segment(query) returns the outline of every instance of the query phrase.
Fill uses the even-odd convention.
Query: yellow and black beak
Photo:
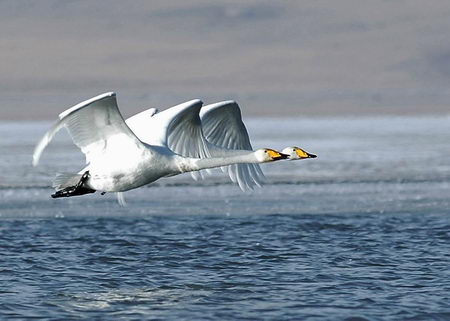
[[[281,153],[277,153],[280,155],[276,157],[274,157],[275,160],[288,159],[289,157],[289,155]]]
[[[296,153],[300,159],[315,158],[318,156],[307,152],[303,150],[298,148],[298,149],[294,150],[296,151]]]
[[[289,155],[278,152],[274,150],[268,150],[267,152],[269,153],[270,157],[274,160],[288,159],[289,157]]]

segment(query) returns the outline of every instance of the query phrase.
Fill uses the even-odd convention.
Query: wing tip
[[[40,158],[40,154],[41,154],[38,149],[39,145],[37,145],[33,153],[32,158],[32,166],[35,167],[38,165]]]
[[[34,167],[36,167],[37,166],[39,162],[39,158],[35,158],[35,157],[33,154],[32,165]]]
[[[222,101],[206,105],[201,109],[201,113],[200,116],[202,117],[204,116],[211,111],[218,110],[226,110],[228,106],[228,108],[230,108],[235,111],[239,118],[241,113],[238,103],[234,100],[224,100],[226,101]]]
[[[179,113],[183,111],[185,111],[195,109],[200,109],[203,105],[203,101],[199,99],[193,99],[188,101],[187,101],[174,106],[169,108],[165,110],[165,115],[170,115],[170,117],[173,117]]]
[[[181,104],[182,105],[190,105],[188,106],[197,105],[203,105],[203,101],[201,99],[195,98],[197,99],[193,99]]]
[[[209,104],[206,106],[205,107],[215,108],[217,107],[221,107],[229,105],[238,105],[238,103],[234,100],[226,100],[224,101],[217,102],[215,103]]]
[[[59,119],[62,119],[66,117],[73,112],[81,108],[85,107],[94,102],[105,98],[112,97],[116,97],[116,93],[114,92],[108,92],[96,96],[87,100],[81,102],[59,114]]]
[[[32,166],[35,167],[39,164],[40,159],[41,155],[47,144],[46,140],[47,140],[45,135],[44,137],[36,146],[33,152],[32,159]]]
[[[35,147],[32,157],[32,164],[35,168],[38,164],[41,156],[44,150],[49,143],[52,139],[55,134],[60,130],[62,125],[61,121],[57,121],[44,135],[39,141]]]

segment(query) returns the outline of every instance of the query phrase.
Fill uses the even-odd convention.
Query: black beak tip
[[[317,155],[312,154],[308,154],[309,158],[317,158]]]
[[[288,159],[289,157],[289,155],[287,154],[279,153],[279,156],[274,157],[273,159],[276,160]]]

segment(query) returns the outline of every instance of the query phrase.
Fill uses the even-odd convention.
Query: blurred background
[[[205,0],[141,1],[94,1],[51,0],[33,1],[20,0],[16,1],[0,1],[0,120],[19,120],[54,119],[58,113],[83,100],[107,91],[116,91],[122,113],[127,116],[148,107],[165,108],[193,98],[201,98],[206,103],[235,98],[240,104],[245,116],[286,116],[412,114],[448,114],[450,98],[450,1],[388,0],[369,1],[343,0],[338,2],[322,1],[209,1]]]

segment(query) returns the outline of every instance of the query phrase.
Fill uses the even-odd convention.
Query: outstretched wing
[[[127,124],[140,140],[151,145],[166,146],[174,152],[180,155],[187,157],[204,158],[210,156],[202,130],[199,114],[200,109],[203,103],[200,100],[196,99],[175,106],[158,113],[148,110],[133,116],[126,120]],[[191,172],[192,178],[197,179],[202,176],[200,172]]]
[[[211,156],[221,156],[225,154],[227,150],[252,150],[252,148],[247,130],[242,120],[240,108],[235,101],[225,101],[209,105],[203,107],[200,112],[200,117],[202,124],[203,133],[209,143],[214,144],[209,149]],[[252,189],[255,185],[259,187],[265,178],[263,172],[258,164],[236,164],[222,167],[223,172],[227,172],[233,182],[238,183],[241,190]]]
[[[143,147],[142,143],[133,133],[126,124],[118,108],[115,93],[110,92],[100,95],[76,105],[70,108],[59,115],[59,121],[53,125],[36,146],[33,156],[33,165],[37,165],[42,152],[57,132],[59,130],[64,127],[67,129],[75,145],[85,154],[87,163],[97,156],[102,154],[107,145],[109,149],[117,147],[126,150],[136,150]]]

